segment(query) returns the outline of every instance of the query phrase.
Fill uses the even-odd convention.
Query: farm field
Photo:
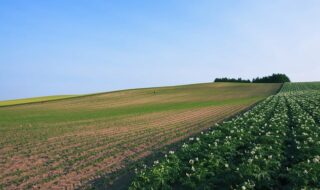
[[[0,189],[73,189],[106,173],[111,173],[125,167],[127,163],[132,162],[148,155],[154,150],[188,137],[203,130],[224,119],[241,111],[275,93],[279,90],[281,84],[255,84],[233,83],[206,83],[200,84],[155,88],[127,90],[58,100],[39,103],[0,107]],[[278,98],[269,98],[264,102],[270,102],[269,109]],[[234,147],[230,145],[230,150]]]
[[[285,83],[281,90],[278,94],[269,97],[248,111],[232,119],[216,125],[209,130],[197,136],[190,137],[188,142],[182,145],[178,151],[169,151],[162,159],[154,161],[153,166],[136,169],[137,174],[130,187],[131,190],[140,189],[244,189],[320,189],[320,82],[313,83]]]
[[[50,96],[40,97],[32,98],[18,99],[14,100],[0,101],[0,107],[3,106],[9,106],[21,104],[26,104],[30,103],[43,102],[62,99],[68,98],[77,97],[77,95],[59,95],[57,96]]]

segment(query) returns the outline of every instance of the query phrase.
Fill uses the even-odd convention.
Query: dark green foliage
[[[252,80],[253,83],[281,83],[290,82],[290,81],[289,77],[284,74],[272,74],[271,76],[267,76],[260,78],[258,77]]]
[[[223,77],[225,78],[216,78],[214,82],[237,82],[246,83],[250,83],[250,80],[248,80],[240,78],[237,79],[233,78],[229,78]]]
[[[290,81],[289,77],[284,74],[273,74],[270,76],[266,76],[261,78],[259,77],[253,79],[252,82],[253,83],[281,83],[290,82]],[[237,82],[246,83],[250,83],[251,81],[247,79],[237,78],[239,79],[231,78],[224,77],[222,78],[217,78],[213,81],[216,82]]]

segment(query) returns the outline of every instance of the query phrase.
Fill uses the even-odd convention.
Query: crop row
[[[243,109],[242,105],[229,107],[229,106],[213,107],[209,109],[198,111],[196,110],[184,111],[174,116],[169,116],[167,114],[152,116],[149,121],[146,118],[136,119],[129,123],[123,123],[124,127],[119,127],[115,130],[112,126],[104,130],[99,130],[99,133],[90,133],[78,134],[57,139],[51,139],[45,143],[41,144],[29,143],[23,144],[18,147],[12,146],[12,151],[2,149],[0,168],[0,183],[4,189],[29,188],[40,186],[63,186],[63,181],[72,180],[71,183],[78,184],[96,176],[99,172],[104,173],[120,167],[129,156],[135,157],[145,153],[153,148],[158,148],[166,143],[179,140],[187,134],[191,134],[208,127],[218,119],[224,118],[226,114],[231,114]],[[215,118],[211,117],[214,114]],[[17,162],[21,163],[18,166]],[[165,120],[160,118],[166,118]]]

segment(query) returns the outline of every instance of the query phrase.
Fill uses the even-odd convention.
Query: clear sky
[[[215,77],[237,77],[250,78],[277,73],[285,73],[294,81],[320,81],[320,0],[172,0],[123,0],[0,0],[0,100],[47,95],[64,94],[78,94],[100,92],[128,88],[172,85],[213,81]]]

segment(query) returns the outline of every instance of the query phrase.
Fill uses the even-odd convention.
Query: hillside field
[[[142,167],[136,170],[137,175],[131,184],[129,190],[152,189],[173,189],[177,190],[196,189],[254,189],[258,190],[271,189],[320,189],[320,82],[311,83],[285,83],[280,92],[267,98],[246,112],[222,123],[216,125],[209,130],[190,138],[176,152],[170,151],[160,160],[156,160],[150,168]]]
[[[129,163],[149,155],[153,151],[164,146],[186,138],[203,130],[222,120],[239,112],[277,92],[282,84],[252,84],[230,83],[204,83],[200,84],[166,87],[126,90],[38,103],[0,107],[0,189],[29,189],[34,188],[49,189],[73,189],[106,173],[111,173],[124,167]]]

